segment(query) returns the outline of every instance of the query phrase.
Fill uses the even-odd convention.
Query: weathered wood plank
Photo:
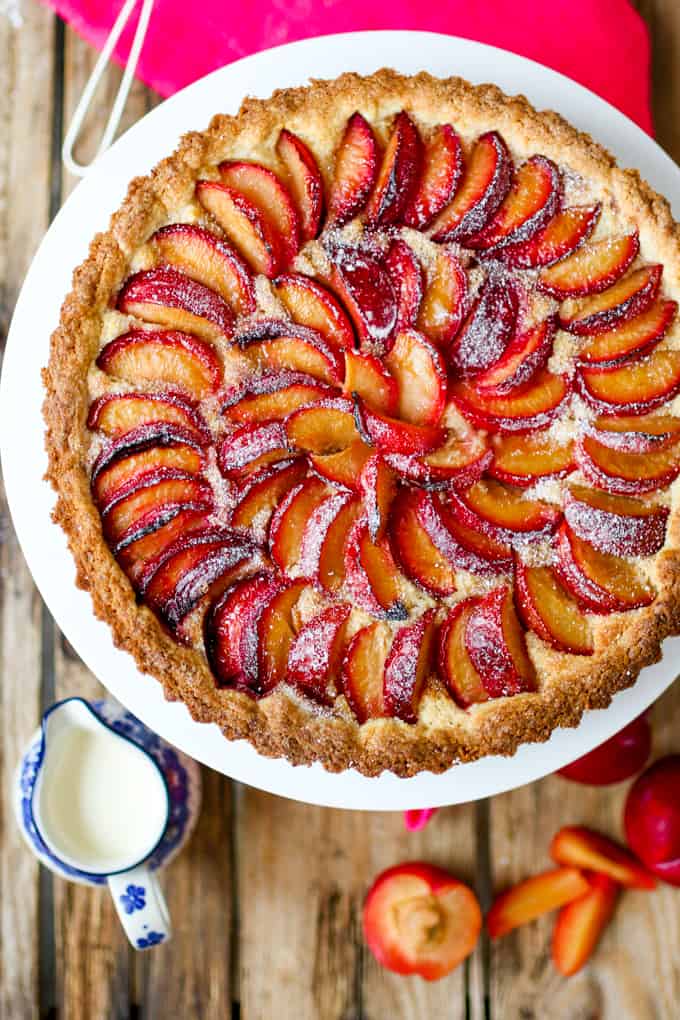
[[[41,604],[12,530],[3,494],[0,506],[0,729],[0,842],[1,848],[0,881],[0,1017],[34,1019],[40,1011],[39,908],[39,866],[24,847],[6,796],[21,752],[39,718],[41,677]],[[0,18],[0,335],[3,345],[16,297],[28,264],[48,222],[49,190],[53,15],[45,7],[30,5],[20,32]],[[31,144],[27,144],[27,124],[31,124]]]
[[[431,984],[416,979],[398,978],[379,967],[363,944],[361,929],[361,906],[368,886],[380,870],[405,860],[421,858],[446,867],[471,880],[470,863],[474,858],[474,809],[465,807],[444,810],[419,834],[407,834],[399,814],[348,812],[310,807],[246,789],[239,835],[239,869],[241,1006],[243,1020],[266,1020],[280,1013],[280,1003],[286,1002],[286,1014],[302,1020],[347,1020],[362,1016],[376,1020],[415,1020],[424,1016],[454,1020],[465,1015],[465,968],[443,981]]]

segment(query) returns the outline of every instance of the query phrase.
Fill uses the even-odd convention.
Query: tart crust
[[[90,592],[96,616],[110,624],[115,644],[132,655],[139,669],[161,681],[167,699],[184,701],[195,721],[217,723],[229,739],[246,738],[260,753],[302,765],[318,761],[332,772],[354,767],[369,777],[388,769],[405,778],[426,769],[438,773],[455,764],[491,754],[512,755],[521,743],[545,741],[557,726],[576,726],[586,709],[607,707],[616,692],[633,685],[641,668],[660,659],[662,639],[680,631],[680,543],[679,482],[670,488],[672,507],[664,549],[649,561],[658,596],[651,606],[597,620],[595,654],[585,659],[552,651],[529,635],[531,653],[547,671],[540,690],[452,711],[449,699],[435,689],[414,726],[386,717],[358,725],[350,716],[313,713],[285,687],[258,701],[233,690],[218,690],[205,658],[196,650],[177,645],[146,606],[137,604],[132,587],[103,540],[99,514],[90,496],[87,462],[88,369],[99,348],[103,313],[128,273],[133,254],[170,215],[190,202],[196,180],[225,158],[260,157],[259,149],[271,149],[283,125],[312,143],[324,174],[345,121],[357,108],[379,128],[403,108],[427,125],[449,121],[466,134],[498,129],[519,156],[540,152],[589,181],[612,198],[616,209],[639,230],[642,255],[664,263],[666,288],[673,298],[680,299],[680,229],[672,219],[668,203],[631,170],[617,168],[614,158],[586,134],[580,133],[554,112],[537,112],[523,96],[508,97],[493,85],[474,86],[458,78],[441,80],[424,73],[407,78],[385,68],[368,78],[348,73],[333,81],[315,81],[308,87],[278,91],[268,100],[245,99],[237,116],[217,115],[205,132],[186,134],[175,153],[160,163],[148,176],[133,180],[121,208],[112,217],[109,230],[93,239],[87,260],[74,272],[72,288],[62,307],[60,323],[52,336],[49,365],[43,370],[48,478],[59,495],[52,517],[64,529],[76,566],[76,585]]]

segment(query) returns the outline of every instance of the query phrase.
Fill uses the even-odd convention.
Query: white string
[[[81,164],[74,159],[73,150],[95,92],[122,32],[139,0],[126,0],[114,24],[78,103],[71,122],[65,136],[62,148],[62,159],[67,169],[76,176],[84,176],[94,161],[110,146],[119,124],[127,99],[146,34],[154,0],[143,0],[142,8],[123,76],[98,148],[94,158],[89,164]]]

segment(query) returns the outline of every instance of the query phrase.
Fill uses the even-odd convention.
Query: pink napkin
[[[222,0],[156,0],[138,70],[138,77],[166,97],[214,69],[253,52],[303,38],[339,32],[378,29],[428,30],[465,37],[498,46],[535,60],[567,75],[614,104],[651,134],[652,128],[649,95],[650,46],[645,24],[627,0],[485,0],[434,0],[429,4],[421,0],[253,0],[230,4]],[[123,0],[45,0],[85,39],[101,48]],[[135,27],[129,23],[116,50],[117,60],[125,62]]]

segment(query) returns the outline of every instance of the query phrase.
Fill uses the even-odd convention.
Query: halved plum
[[[637,415],[646,413],[673,399],[680,391],[680,350],[656,347],[648,357],[612,366],[595,366],[581,369],[577,376],[577,385],[583,398],[601,414]]]
[[[526,387],[504,396],[496,396],[479,391],[475,385],[465,381],[455,382],[449,386],[449,397],[464,417],[474,424],[493,432],[511,433],[526,433],[548,426],[556,417],[561,406],[571,393],[571,381],[565,376],[552,374],[546,369],[540,369]]]
[[[372,189],[378,173],[378,147],[372,128],[364,117],[356,111],[350,118],[336,153],[334,171],[328,198],[328,222],[336,226],[342,226],[362,210]]]
[[[237,315],[247,315],[255,311],[255,296],[252,276],[245,262],[229,242],[200,226],[188,223],[174,223],[160,229],[151,237],[150,242],[160,261],[180,269],[183,273],[219,294]]]
[[[366,205],[366,222],[372,226],[386,226],[399,222],[403,213],[418,182],[422,160],[422,144],[417,128],[407,113],[402,110],[395,119],[374,187]]]
[[[460,260],[451,250],[444,249],[438,256],[432,268],[428,270],[427,283],[416,324],[418,329],[425,333],[438,347],[447,348],[458,332],[468,309],[468,291],[467,276]]]
[[[356,520],[348,534],[345,549],[345,584],[355,604],[379,619],[404,620],[408,614],[400,598],[399,583],[399,573],[386,541],[376,543],[372,541],[365,516]]]
[[[384,665],[383,682],[383,704],[385,713],[406,723],[413,724],[417,722],[419,705],[427,679],[431,671],[433,642],[435,634],[435,609],[425,611],[417,620],[400,628],[396,633]]]
[[[571,485],[565,492],[564,512],[565,518],[573,533],[599,550],[619,557],[651,556],[658,552],[664,544],[669,511],[668,507],[624,496],[614,495],[579,485]]]
[[[617,238],[608,238],[583,245],[570,255],[551,266],[540,270],[537,283],[539,289],[558,300],[567,298],[597,294],[612,286],[626,271],[638,254],[639,248],[639,238],[637,232]]]
[[[308,146],[298,136],[284,128],[280,132],[276,147],[277,154],[286,168],[288,189],[292,196],[299,219],[301,241],[305,242],[316,237],[320,231],[324,200],[323,183],[318,165]]]
[[[563,477],[575,468],[575,457],[572,442],[561,444],[551,439],[547,432],[538,431],[529,435],[513,435],[495,436],[493,440],[493,462],[489,468],[489,474],[498,481],[521,488],[532,486],[542,477]]]
[[[489,131],[478,138],[471,152],[459,187],[452,202],[438,215],[433,224],[433,240],[438,242],[453,241],[464,243],[466,239],[482,230],[497,211],[511,187],[513,172],[513,164],[505,142],[496,131]]]
[[[435,426],[439,421],[445,408],[448,381],[446,365],[442,355],[422,334],[413,329],[403,329],[396,333],[390,352],[386,355],[384,362],[396,382],[398,391],[397,416],[404,421],[423,426]]]
[[[646,311],[655,300],[659,290],[663,267],[659,265],[648,265],[632,272],[604,291],[586,297],[569,299],[563,303],[559,310],[558,316],[561,327],[577,335],[591,336],[620,326]]]
[[[282,262],[281,241],[276,230],[257,205],[240,192],[217,181],[209,180],[199,180],[196,185],[196,197],[203,207],[210,213],[225,232],[230,241],[253,271],[272,278],[278,274]]]
[[[220,337],[231,337],[234,317],[230,307],[223,298],[212,289],[169,266],[160,266],[135,273],[127,279],[118,295],[116,306],[119,311],[163,328],[183,331],[211,340]]]
[[[583,613],[578,602],[561,584],[555,571],[545,566],[527,566],[517,556],[515,566],[515,595],[517,608],[525,626],[543,640],[559,651],[579,655],[591,655],[594,650],[590,623]]]
[[[557,543],[558,561],[556,569],[562,582],[584,608],[594,613],[605,614],[624,611],[648,605],[654,600],[655,594],[649,582],[640,575],[635,566],[620,557],[601,552],[575,535],[567,523],[563,522],[557,533]]]
[[[318,281],[299,273],[289,273],[277,277],[273,284],[276,295],[284,305],[294,321],[298,324],[318,331],[331,346],[342,350],[351,350],[354,346],[354,333],[350,322],[344,310],[333,294]]]
[[[437,125],[425,141],[422,162],[422,170],[415,188],[402,214],[403,223],[413,228],[421,230],[429,225],[432,221],[453,199],[463,174],[464,166],[462,145],[459,136],[450,124]]]
[[[135,329],[120,336],[106,344],[97,357],[96,366],[108,374],[136,385],[147,383],[164,383],[176,387],[196,400],[200,400],[217,391],[222,383],[222,368],[218,355],[211,344],[195,336],[177,331]]]

